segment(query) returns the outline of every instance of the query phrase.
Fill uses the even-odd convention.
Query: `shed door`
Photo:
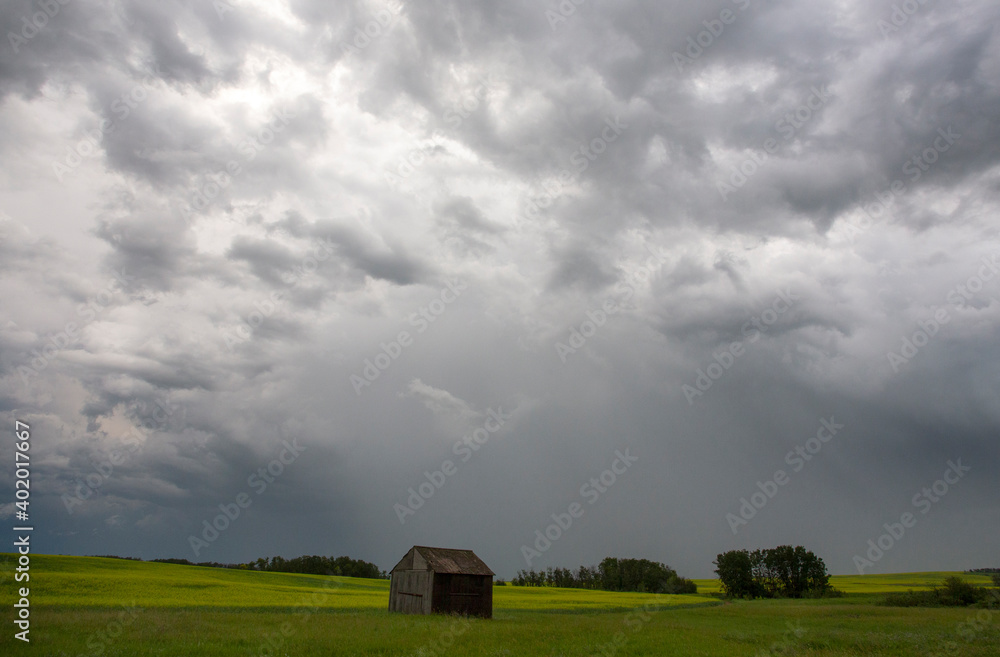
[[[485,578],[477,576],[440,574],[436,573],[434,577],[434,586],[433,609],[434,613],[455,613],[478,616],[484,615],[483,582]]]

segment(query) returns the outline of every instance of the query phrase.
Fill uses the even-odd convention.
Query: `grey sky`
[[[577,502],[584,511],[530,562],[533,567],[590,565],[609,555],[655,558],[694,578],[711,576],[713,556],[731,548],[802,544],[820,554],[834,573],[857,572],[855,558],[908,511],[917,521],[866,573],[997,567],[1000,277],[1000,36],[1000,7],[990,2],[719,0],[712,2],[398,2],[71,0],[65,4],[10,0],[0,11],[0,417],[33,425],[33,515],[39,552],[241,561],[267,555],[348,554],[389,568],[413,543],[473,549],[503,577],[527,566],[524,549]],[[252,502],[196,555],[190,542],[243,492]],[[937,495],[932,487],[958,459],[968,471]],[[844,426],[810,442],[825,422]],[[788,481],[766,494],[779,468]],[[13,489],[11,466],[0,477]]]

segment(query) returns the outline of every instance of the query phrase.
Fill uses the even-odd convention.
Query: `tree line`
[[[795,598],[819,596],[832,592],[827,569],[823,560],[802,546],[792,547],[787,545],[765,550],[735,550],[719,554],[714,562],[724,593],[729,597],[752,598],[767,598],[782,597]]]
[[[252,562],[233,564],[226,564],[215,562],[205,562],[195,563],[185,559],[154,559],[153,562],[233,569],[338,576],[377,579],[388,579],[388,574],[376,565],[363,560],[342,556],[336,558],[312,555],[286,559],[280,556],[276,556],[269,558],[259,558]]]
[[[664,564],[644,559],[621,559],[608,557],[601,561],[599,565],[590,567],[580,566],[575,572],[565,568],[549,568],[541,572],[520,570],[510,583],[515,586],[548,586],[626,592],[670,593],[697,593],[697,586],[693,581],[679,576],[674,570]]]

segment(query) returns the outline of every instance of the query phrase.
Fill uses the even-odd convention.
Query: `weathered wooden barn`
[[[414,614],[449,613],[492,618],[493,571],[476,555],[470,550],[466,550],[413,546],[391,572],[389,611]]]

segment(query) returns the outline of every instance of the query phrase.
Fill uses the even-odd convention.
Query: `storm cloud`
[[[857,572],[856,556],[908,510],[919,519],[866,573],[996,567],[1000,409],[1000,34],[1000,7],[988,2],[621,1],[293,1],[13,0],[0,10],[0,418],[32,425],[32,514],[39,552],[245,561],[269,555],[348,554],[389,568],[413,544],[472,548],[503,577],[521,568],[591,564],[606,556],[654,558],[690,577],[711,577],[714,555],[733,548],[801,544],[821,555],[833,573]],[[242,492],[253,502],[198,552],[190,540]],[[568,528],[549,529],[574,501],[585,510]],[[12,466],[0,476],[13,491]]]

